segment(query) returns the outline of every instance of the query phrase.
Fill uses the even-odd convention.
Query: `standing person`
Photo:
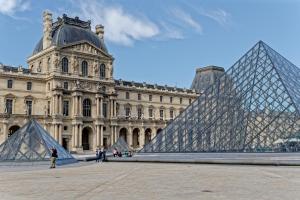
[[[102,162],[103,151],[102,147],[99,152],[99,161]]]
[[[49,168],[56,168],[56,160],[58,156],[57,151],[54,147],[51,149],[52,154],[51,152],[51,167]]]
[[[106,151],[103,147],[103,153],[102,151],[103,155],[102,161],[106,161]]]
[[[97,147],[96,152],[96,162],[99,162],[99,149]]]

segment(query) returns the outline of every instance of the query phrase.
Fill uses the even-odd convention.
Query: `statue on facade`
[[[75,89],[79,89],[81,86],[81,84],[79,80],[76,80],[75,83]]]
[[[73,59],[72,68],[73,72],[77,71],[79,66],[79,64],[76,56],[74,56]]]
[[[96,60],[94,63],[94,71],[95,75],[98,74],[99,70],[98,62]]]

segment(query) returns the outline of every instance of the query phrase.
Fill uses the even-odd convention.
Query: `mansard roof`
[[[83,21],[78,18],[79,17],[71,18],[64,14],[62,18],[59,17],[57,21],[52,24],[52,45],[60,47],[77,42],[84,41],[88,42],[94,45],[105,52],[108,53],[107,49],[104,43],[104,40],[99,38],[95,33],[91,30],[90,21]],[[33,52],[33,54],[35,54],[43,50],[43,37],[42,37],[36,46]]]
[[[196,91],[191,89],[181,88],[173,87],[165,85],[165,86],[154,84],[149,84],[144,82],[142,83],[131,81],[127,81],[120,79],[119,80],[115,80],[115,84],[118,86],[134,87],[141,88],[151,89],[155,89],[172,92],[184,92],[192,94],[196,94]]]

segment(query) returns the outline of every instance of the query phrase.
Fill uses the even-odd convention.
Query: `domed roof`
[[[95,33],[91,31],[90,25],[90,21],[86,22],[79,20],[77,16],[75,19],[67,17],[68,16],[64,15],[63,18],[58,18],[57,22],[53,23],[52,34],[52,41],[51,45],[54,45],[59,47],[67,45],[73,43],[82,41],[86,41],[92,44],[101,49],[105,52],[108,53],[103,39],[99,38]],[[42,37],[36,46],[33,52],[33,54],[35,54],[43,50],[43,37]]]

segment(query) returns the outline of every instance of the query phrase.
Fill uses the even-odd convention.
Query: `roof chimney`
[[[52,34],[52,13],[51,13],[48,11],[44,11],[43,14],[43,49],[45,49],[51,46],[52,37],[51,32]]]
[[[100,24],[101,25],[96,25],[95,28],[95,32],[98,36],[101,40],[102,39],[104,38],[104,26]]]

